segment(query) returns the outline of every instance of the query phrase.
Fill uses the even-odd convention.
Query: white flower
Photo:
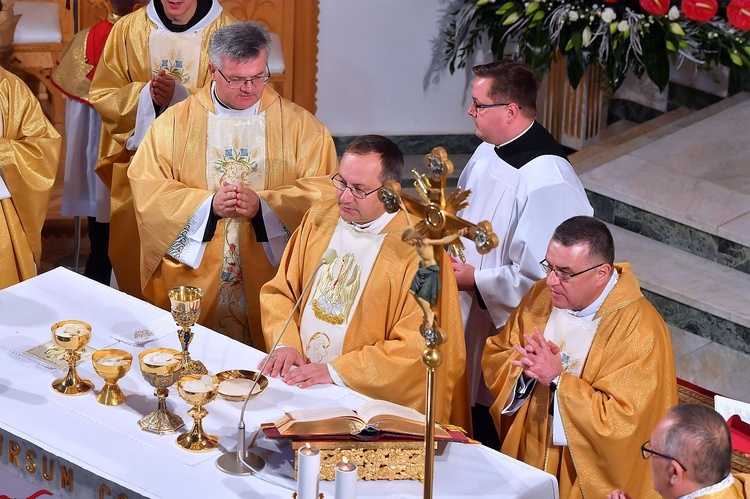
[[[629,26],[627,21],[623,20],[617,24],[617,30],[621,32],[625,32],[629,30]]]
[[[672,6],[668,12],[668,19],[671,21],[677,20],[680,16],[680,12],[677,6]]]
[[[570,21],[574,22],[578,20],[579,19],[579,15],[577,11],[571,10],[572,11],[568,12],[568,17]]]
[[[603,21],[607,23],[611,23],[615,20],[617,16],[613,9],[609,7],[608,7],[603,10],[601,17]]]
[[[584,47],[588,47],[591,42],[592,34],[590,29],[587,25],[583,30],[582,35],[582,39],[583,45]]]

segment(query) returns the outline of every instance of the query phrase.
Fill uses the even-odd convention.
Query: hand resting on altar
[[[270,357],[266,366],[262,371],[264,375],[272,377],[280,377],[287,385],[296,385],[301,388],[305,388],[318,384],[332,384],[333,382],[326,363],[306,363],[300,352],[291,347],[278,347]],[[258,367],[260,369],[264,363],[262,361]],[[293,365],[297,368],[292,369]]]

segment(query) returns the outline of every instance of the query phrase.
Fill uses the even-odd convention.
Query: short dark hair
[[[247,21],[230,24],[217,29],[211,37],[209,43],[209,59],[214,67],[220,68],[225,58],[235,62],[245,62],[256,58],[263,52],[268,55],[270,48],[270,37],[266,28],[254,21]]]
[[[522,115],[533,118],[536,114],[536,105],[537,95],[540,83],[534,70],[522,62],[509,59],[502,59],[486,64],[473,66],[472,71],[475,76],[493,79],[489,95],[496,103],[505,102],[515,102],[521,109]]]
[[[725,420],[718,412],[707,406],[696,404],[678,404],[670,409],[665,417],[670,419],[673,423],[664,433],[662,445],[664,453],[680,460],[691,472],[695,481],[705,487],[715,484],[726,478],[731,471],[732,461],[732,453],[731,438],[729,428]]]
[[[345,150],[344,154],[351,154],[360,156],[372,153],[378,154],[381,160],[382,167],[379,179],[382,183],[390,179],[400,183],[404,162],[404,158],[403,154],[399,148],[394,142],[387,138],[379,135],[363,135],[353,140]]]
[[[589,216],[575,216],[565,221],[558,226],[553,233],[552,240],[557,242],[565,247],[569,247],[579,244],[587,244],[589,260],[593,262],[594,258],[600,258],[609,265],[613,265],[614,261],[614,243],[611,233],[606,225],[601,221]]]

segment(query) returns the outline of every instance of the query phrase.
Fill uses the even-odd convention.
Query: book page
[[[380,415],[394,416],[408,420],[424,424],[426,419],[424,415],[414,409],[398,405],[387,401],[379,400],[372,400],[362,404],[357,412],[362,420],[369,423],[371,420],[375,419]]]
[[[291,411],[287,413],[293,422],[302,422],[319,421],[337,418],[345,418],[349,419],[353,418],[357,418],[357,414],[353,411],[344,407],[319,407],[321,408],[306,409]]]

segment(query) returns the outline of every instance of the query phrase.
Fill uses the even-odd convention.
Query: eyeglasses
[[[643,459],[648,459],[655,455],[662,458],[675,461],[684,471],[688,471],[687,468],[674,457],[659,453],[646,446],[651,442],[647,440],[641,447],[641,451]]]
[[[229,80],[218,67],[216,68],[219,73],[224,79],[231,89],[240,89],[244,87],[248,83],[252,86],[259,86],[259,84],[266,84],[270,77],[270,70],[268,65],[266,65],[266,74],[260,75],[245,79],[243,78]]]
[[[472,104],[476,110],[486,109],[490,108],[506,106],[510,105],[512,103],[502,103],[484,104],[480,104],[475,101],[472,100]],[[519,105],[518,107],[519,110],[522,109]]]
[[[343,191],[347,189],[351,192],[352,196],[358,199],[364,199],[368,196],[376,192],[382,188],[382,186],[377,188],[370,191],[366,191],[360,188],[356,187],[351,187],[342,179],[340,177],[338,172],[331,177],[332,182],[336,189]]]
[[[557,278],[562,282],[568,282],[574,277],[590,271],[595,269],[605,264],[604,262],[579,272],[571,273],[552,267],[546,259],[545,259],[540,262],[540,265],[548,277],[550,273],[554,272]]]

